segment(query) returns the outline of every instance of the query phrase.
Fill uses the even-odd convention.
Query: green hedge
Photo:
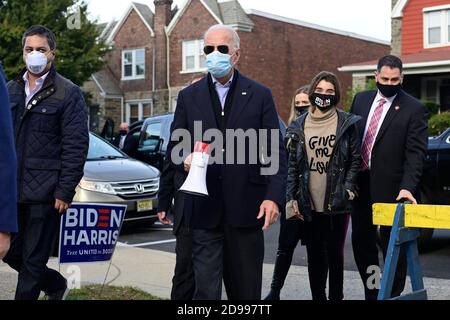
[[[425,100],[421,102],[427,107],[427,108],[429,115],[429,119],[435,115],[438,114],[440,107],[440,105],[434,102]]]
[[[450,112],[446,111],[448,112],[443,112],[440,114],[433,115],[430,119],[428,124],[430,137],[431,136],[437,136],[443,133],[446,129],[450,127]]]

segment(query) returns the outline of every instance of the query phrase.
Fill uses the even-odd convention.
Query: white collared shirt
[[[213,83],[215,86],[216,91],[219,97],[220,102],[222,107],[222,111],[224,109],[227,96],[228,92],[229,92],[234,75],[233,73],[231,77],[223,86],[216,78],[215,78],[212,76]]]
[[[382,99],[386,100],[385,105],[384,103],[383,111],[381,115],[373,142],[372,147],[375,142],[380,129],[385,118],[394,100],[397,95],[394,96],[389,98],[382,96],[380,92],[378,91],[376,96],[372,104],[370,111],[368,115],[367,122],[365,127],[363,139],[362,142],[365,139],[370,123],[371,120],[376,108],[379,104]],[[372,150],[370,150],[369,157],[369,169],[371,165],[371,156]]]
[[[126,140],[126,135],[121,136],[123,135],[120,136],[119,149],[122,150],[123,150],[124,146],[125,138]]]
[[[28,76],[28,71],[26,71],[23,76],[23,79],[25,83],[26,105],[28,105],[29,100],[39,91],[40,91],[47,76],[48,76],[49,72],[46,73],[39,78],[35,80],[35,88],[31,91],[30,88]]]

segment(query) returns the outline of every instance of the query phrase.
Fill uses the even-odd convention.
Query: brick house
[[[392,0],[392,54],[400,56],[404,64],[404,81],[403,85],[406,91],[421,100],[434,102],[440,106],[440,111],[450,110],[450,0]],[[343,72],[351,72],[353,76],[353,87],[364,87],[368,79],[372,77],[376,67],[376,60],[372,60],[344,66],[338,69]]]
[[[320,71],[325,70],[337,73],[342,83],[344,94],[352,84],[352,76],[345,72],[338,72],[337,67],[354,62],[377,58],[388,53],[390,48],[388,43],[375,39],[254,10],[245,11],[237,0],[189,0],[180,8],[172,8],[172,0],[154,0],[155,13],[145,4],[131,3],[128,10],[119,21],[113,21],[103,26],[102,38],[112,45],[113,49],[106,57],[106,67],[101,71],[93,75],[83,88],[93,95],[91,106],[91,129],[100,127],[106,118],[111,118],[117,123],[123,121],[132,122],[154,114],[174,111],[178,92],[194,79],[206,72],[205,58],[202,52],[204,32],[212,25],[218,23],[233,26],[240,36],[242,55],[238,67],[243,74],[260,82],[272,89],[278,112],[283,119],[287,120],[293,92],[300,86],[309,83],[314,75]]]

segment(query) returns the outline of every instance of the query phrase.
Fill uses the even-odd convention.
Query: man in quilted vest
[[[60,217],[71,204],[77,186],[83,175],[84,164],[87,156],[89,140],[86,106],[80,88],[67,79],[58,74],[53,64],[55,58],[56,40],[52,31],[42,26],[32,26],[23,34],[23,59],[26,66],[15,79],[7,83],[12,115],[17,158],[18,221],[19,231],[12,237],[10,250],[3,260],[19,273],[15,299],[37,300],[42,290],[51,300],[63,299],[67,291],[67,281],[60,273],[46,266],[59,230]]]

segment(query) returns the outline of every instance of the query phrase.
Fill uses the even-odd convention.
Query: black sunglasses
[[[229,47],[226,45],[219,45],[218,47],[217,45],[217,49],[220,53],[224,54],[228,54],[229,52]],[[203,50],[206,56],[207,55],[211,53],[214,52],[216,47],[214,46],[208,45],[204,47]]]

